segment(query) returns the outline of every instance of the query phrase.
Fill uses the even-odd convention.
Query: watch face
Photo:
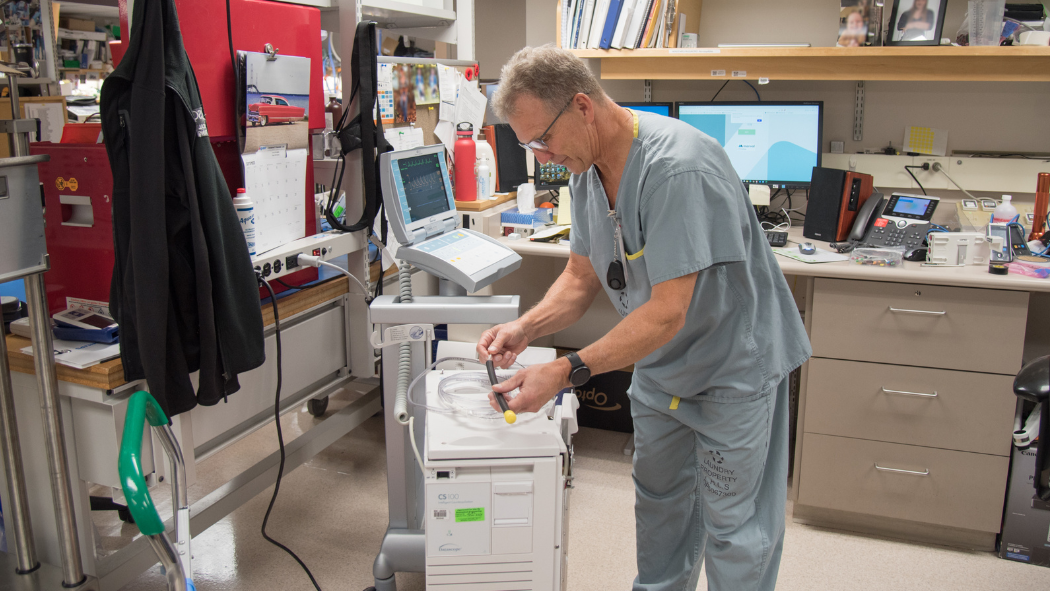
[[[570,381],[572,385],[578,387],[584,385],[590,378],[590,370],[585,367],[579,367],[574,369],[570,376]]]

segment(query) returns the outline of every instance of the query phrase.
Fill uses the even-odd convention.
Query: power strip
[[[252,262],[255,269],[264,279],[271,280],[299,271],[306,267],[298,262],[298,256],[302,254],[317,257],[324,262],[366,248],[366,244],[362,232],[348,233],[336,230],[325,232],[296,240],[253,257]]]

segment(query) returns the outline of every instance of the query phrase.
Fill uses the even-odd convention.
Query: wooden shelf
[[[601,58],[601,79],[695,80],[718,79],[825,80],[965,81],[1050,81],[1050,47],[966,47],[911,46],[847,48],[819,47],[659,49],[621,50],[572,50],[579,58]],[[711,76],[714,70],[725,70],[725,76]]]
[[[394,0],[359,0],[362,18],[369,18],[375,20],[381,29],[393,25],[399,28],[446,27],[456,23],[456,11],[440,9]]]

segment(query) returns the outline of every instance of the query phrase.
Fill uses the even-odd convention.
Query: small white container
[[[1019,215],[1016,209],[1012,204],[1012,195],[1002,195],[1002,202],[997,206],[993,212],[992,223],[1008,223],[1013,221]]]
[[[488,159],[480,159],[476,167],[477,194],[478,200],[487,200],[491,198],[492,194],[492,188],[491,184],[492,180],[491,166],[488,163]]]
[[[254,217],[254,205],[247,194],[245,188],[239,188],[234,199],[234,204],[238,219],[247,244],[248,251],[251,256],[256,256],[255,220]]]

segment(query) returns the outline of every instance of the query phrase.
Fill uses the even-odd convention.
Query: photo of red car
[[[301,121],[306,119],[306,112],[304,108],[293,105],[284,97],[276,94],[262,94],[257,101],[248,105],[247,114],[247,120],[253,126],[264,126],[277,123],[287,123]]]

